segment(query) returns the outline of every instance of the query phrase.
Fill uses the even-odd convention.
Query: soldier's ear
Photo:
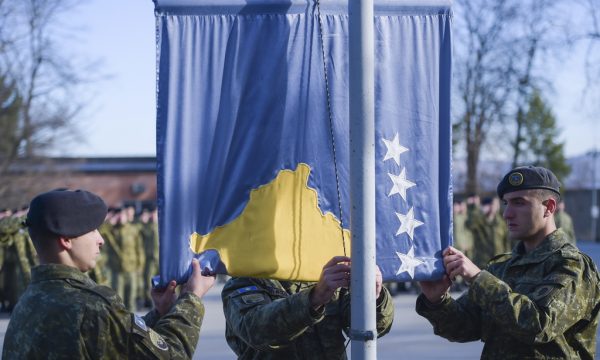
[[[557,203],[555,199],[551,197],[542,202],[543,204],[546,208],[544,215],[545,217],[550,216],[550,215],[555,213],[557,208]]]
[[[70,238],[62,237],[62,236],[58,238],[58,242],[59,246],[62,250],[70,250],[72,247],[72,242]]]

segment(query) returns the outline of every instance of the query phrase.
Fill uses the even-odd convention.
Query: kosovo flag
[[[313,281],[317,280],[324,264],[334,255],[350,255],[349,132],[349,110],[348,25],[347,4],[323,1],[320,6],[304,1],[195,1],[155,0],[157,23],[157,141],[161,276],[163,280],[185,278],[192,256],[200,257],[202,266],[232,275]],[[424,280],[442,276],[441,251],[451,243],[451,126],[450,122],[451,12],[447,1],[414,2],[386,1],[375,5],[375,65],[376,223],[377,262],[386,281]]]

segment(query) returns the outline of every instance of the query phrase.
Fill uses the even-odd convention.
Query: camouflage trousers
[[[113,278],[114,289],[121,298],[126,307],[131,311],[137,311],[136,300],[138,285],[139,273],[135,272],[113,272],[112,276]]]

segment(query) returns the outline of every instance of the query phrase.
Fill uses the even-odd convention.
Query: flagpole
[[[375,173],[374,96],[374,38],[373,25],[374,21],[373,0],[349,0],[349,57],[350,80],[349,87],[350,119],[350,181],[352,249],[351,296],[351,328],[350,335],[352,340],[351,355],[354,360],[376,360],[375,269]]]

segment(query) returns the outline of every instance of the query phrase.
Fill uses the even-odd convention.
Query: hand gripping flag
[[[317,280],[323,265],[334,255],[350,255],[349,132],[348,5],[340,1],[324,2],[319,6],[305,1],[194,1],[156,0],[158,85],[157,114],[158,200],[160,215],[161,279],[185,278],[191,257],[200,257],[204,266],[236,276],[270,277],[282,279]],[[377,262],[386,281],[426,280],[442,276],[441,251],[451,243],[451,132],[450,115],[451,15],[449,6],[425,2],[387,1],[375,7],[375,50],[376,240]]]

